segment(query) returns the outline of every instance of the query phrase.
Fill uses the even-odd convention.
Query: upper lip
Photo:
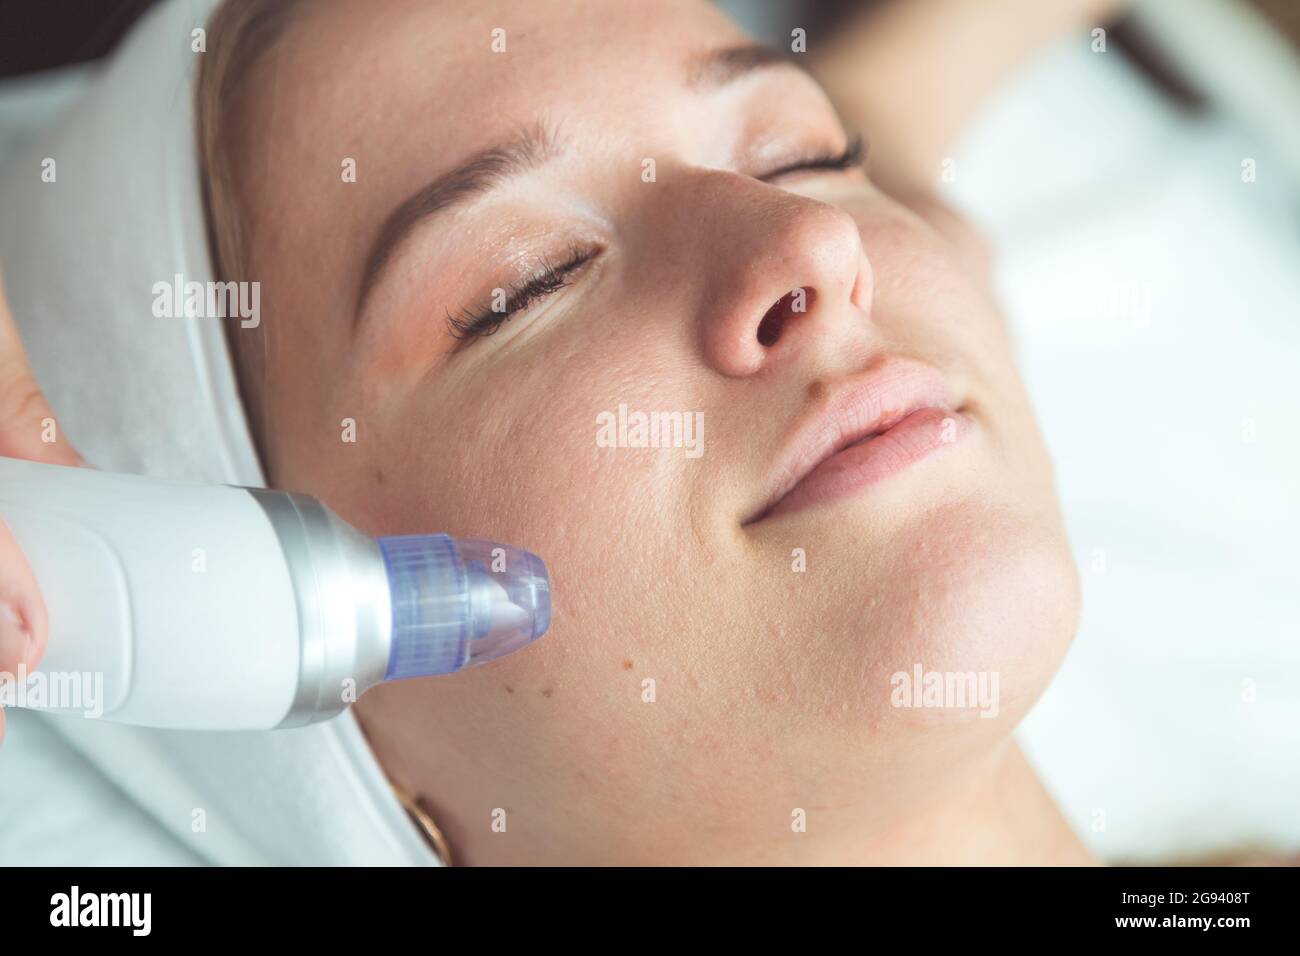
[[[917,410],[927,408],[952,408],[951,390],[944,376],[930,365],[910,359],[887,357],[866,371],[833,385],[826,396],[801,419],[784,445],[768,484],[769,491],[761,507],[741,524],[750,524],[760,520],[821,463],[854,443],[884,432]]]

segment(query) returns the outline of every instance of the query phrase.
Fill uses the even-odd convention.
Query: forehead
[[[613,116],[629,127],[672,113],[669,98],[681,91],[684,63],[692,52],[744,38],[744,33],[706,0],[570,0],[559,3],[519,0],[328,0],[306,4],[271,58],[277,134],[293,131],[295,141],[367,146],[367,152],[433,150],[440,154],[469,152],[546,110],[605,127]]]

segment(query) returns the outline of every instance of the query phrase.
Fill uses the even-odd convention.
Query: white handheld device
[[[541,559],[517,548],[437,534],[371,538],[345,523],[313,498],[281,491],[180,482],[0,458],[0,511],[32,566],[48,610],[50,631],[47,654],[36,672],[11,678],[12,703],[162,728],[236,730],[294,727],[336,716],[369,687],[386,680],[448,673],[519,650],[544,634],[550,622],[550,582]]]

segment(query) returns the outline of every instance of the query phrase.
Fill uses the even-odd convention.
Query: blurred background
[[[1053,41],[1002,78],[934,174],[944,195],[992,237],[996,282],[1014,329],[1024,371],[1058,468],[1058,481],[1085,593],[1082,630],[1057,680],[1020,730],[1022,743],[1069,819],[1094,851],[1111,863],[1249,861],[1300,853],[1300,4],[1291,0],[1138,0],[1122,13]],[[6,0],[0,7],[0,161],[74,95],[149,0]],[[805,29],[810,50],[873,7],[929,0],[723,0],[720,4],[757,37],[788,48],[792,29]],[[17,769],[55,766],[66,743],[39,724],[15,720],[0,807],[56,799]],[[104,816],[91,839],[112,840],[111,811],[135,813],[88,767],[79,782],[103,788]]]

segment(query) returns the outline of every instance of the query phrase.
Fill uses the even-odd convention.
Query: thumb
[[[17,683],[25,679],[24,675],[40,663],[48,637],[48,622],[46,608],[30,567],[9,529],[0,520],[0,680]],[[5,714],[0,709],[0,744],[5,739]]]

